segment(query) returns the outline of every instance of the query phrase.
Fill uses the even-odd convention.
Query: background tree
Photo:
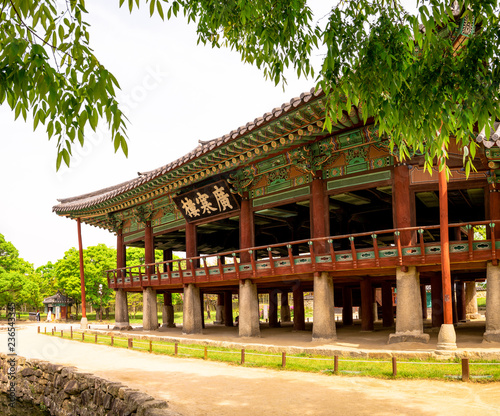
[[[227,0],[222,2],[213,0],[145,0],[151,12],[168,19],[181,13],[196,24],[199,41],[217,47],[228,47],[238,52],[244,61],[263,69],[264,75],[276,83],[285,82],[284,71],[292,67],[299,76],[315,76],[311,55],[324,52],[322,67],[316,70],[318,85],[327,93],[328,103],[326,129],[355,105],[362,110],[363,120],[373,119],[380,132],[390,138],[393,152],[400,160],[417,152],[423,153],[428,167],[438,159],[444,162],[450,137],[456,137],[464,152],[464,161],[469,172],[476,149],[473,131],[485,129],[485,136],[489,137],[490,124],[500,116],[499,96],[499,9],[497,0],[415,0],[419,8],[416,16],[407,14],[400,0],[342,0],[333,3],[330,13],[315,24],[306,0]],[[118,83],[91,52],[88,25],[82,20],[86,12],[84,0],[66,0],[66,8],[58,11],[55,0],[41,2],[25,1],[3,1],[0,11],[0,103],[6,102],[18,116],[32,112],[35,128],[41,123],[46,125],[48,137],[57,136],[57,167],[64,161],[69,164],[72,145],[76,139],[83,144],[85,125],[95,129],[99,118],[107,120],[116,151],[120,146],[126,152],[125,119],[116,102],[115,93]],[[466,25],[472,28],[472,36],[463,43],[457,32]],[[139,0],[127,0],[130,11],[141,4]]]

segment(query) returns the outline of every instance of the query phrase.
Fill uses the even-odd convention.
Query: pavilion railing
[[[390,229],[361,233],[306,239],[228,251],[215,254],[176,259],[149,264],[130,266],[107,271],[108,283],[112,288],[118,281],[120,287],[138,286],[151,284],[152,280],[158,281],[164,279],[170,283],[182,283],[186,280],[191,281],[206,279],[216,273],[218,280],[230,277],[235,279],[274,275],[278,266],[287,265],[279,270],[285,274],[301,273],[319,270],[338,270],[403,266],[407,264],[425,264],[436,261],[436,256],[440,256],[440,239],[425,243],[425,237],[434,240],[439,233],[439,225]],[[454,238],[450,238],[450,253],[459,254],[460,261],[497,260],[499,248],[495,236],[495,227],[500,227],[500,221],[485,220],[473,222],[449,224],[448,233],[453,232]],[[204,277],[197,276],[197,271],[202,272]]]

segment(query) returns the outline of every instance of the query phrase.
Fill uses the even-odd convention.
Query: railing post
[[[421,228],[418,231],[420,248],[421,254],[422,263],[425,263],[426,261],[426,257],[424,240],[424,236],[423,236],[425,231]]]
[[[291,244],[287,244],[287,248],[288,254],[289,259],[292,273],[296,272],[295,271],[295,266],[294,259],[292,251],[292,246]]]
[[[208,355],[207,351],[207,347],[205,345],[204,350],[204,360],[207,360],[207,355]]]
[[[355,268],[357,268],[357,254],[354,241],[354,237],[351,235],[349,238],[352,256],[353,266]]]
[[[334,374],[338,374],[338,364],[339,360],[337,359],[339,358],[336,354],[334,357]]]
[[[286,352],[282,352],[282,368],[285,368],[286,366]]]
[[[472,260],[473,258],[473,227],[469,224],[467,224],[468,236],[468,244],[469,260]]]
[[[392,357],[392,374],[394,377],[397,376],[397,364],[396,357]]]
[[[111,335],[110,340],[110,346],[114,346],[114,337],[115,336]]]
[[[272,254],[272,249],[271,247],[267,247],[268,254],[270,263],[271,272],[274,276],[274,262]]]
[[[152,340],[149,340],[149,352],[152,353]]]
[[[311,261],[312,266],[313,270],[316,270],[316,257],[314,252],[313,241],[308,241],[310,255]]]
[[[333,245],[333,239],[328,239],[327,241],[329,245],[330,257],[331,257],[332,269],[335,270],[336,270],[336,256],[335,251]]]
[[[132,338],[128,338],[128,349],[133,349],[133,340]]]
[[[403,264],[402,250],[401,243],[400,235],[400,231],[395,231],[394,233],[396,241],[398,256],[398,262],[401,267]]]
[[[177,358],[178,354],[178,343],[176,342],[174,346],[174,354]]]
[[[221,278],[222,280],[224,276],[224,270],[221,257],[219,256],[217,256],[217,259],[219,271]]]
[[[490,230],[491,239],[492,257],[493,261],[494,259],[494,263],[497,258],[496,251],[495,229],[495,222],[494,224],[493,222],[489,224],[491,231]]]
[[[242,365],[245,364],[245,349],[241,349],[241,363]]]
[[[372,234],[371,236],[372,238],[374,253],[376,261],[376,265],[378,268],[380,264],[379,257],[379,250],[378,245],[377,234]]]
[[[248,251],[250,258],[252,270],[253,276],[254,277],[256,276],[257,268],[256,270],[256,265],[255,256],[253,254],[253,250],[248,250]]]
[[[232,254],[234,267],[235,267],[236,278],[239,279],[240,272],[239,271],[239,265],[237,261],[236,253],[233,252]]]

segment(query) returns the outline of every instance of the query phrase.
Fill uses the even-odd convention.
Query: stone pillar
[[[229,327],[233,327],[233,319],[232,298],[232,292],[230,291],[225,291],[224,294],[224,320],[225,326]]]
[[[131,329],[129,321],[128,309],[127,294],[124,289],[115,289],[115,325],[113,329],[120,330],[127,330]]]
[[[342,321],[343,325],[345,326],[349,325],[353,325],[353,310],[352,291],[351,287],[344,286],[342,289],[343,293],[342,294],[343,298]]]
[[[370,279],[365,278],[360,282],[361,288],[361,331],[373,331],[374,327],[373,306],[373,292],[372,285]]]
[[[239,284],[239,337],[260,337],[259,312],[257,285],[253,283],[249,278],[245,280],[241,280]]]
[[[204,295],[200,289],[199,293],[200,299],[200,316],[202,325],[202,329],[205,329],[205,318],[204,314],[205,308]]]
[[[175,323],[174,322],[174,312],[172,302],[172,294],[169,292],[165,292],[164,295],[164,302],[162,314],[162,318],[163,322],[162,327],[166,327],[171,328],[176,327]]]
[[[476,281],[465,282],[465,296],[466,308],[465,306],[466,314],[466,319],[478,319],[480,316],[478,312],[477,298],[476,289]]]
[[[281,308],[280,313],[281,311],[281,322],[290,322],[291,320],[290,307],[288,301],[288,292],[284,289],[281,294]]]
[[[392,327],[394,324],[394,314],[393,305],[392,288],[392,284],[388,281],[384,281],[382,284],[382,313],[383,327]]]
[[[332,277],[327,272],[316,273],[314,275],[314,295],[313,318],[313,326],[312,337],[313,341],[323,340],[326,341],[334,341],[337,339],[336,332],[334,306],[333,281]]]
[[[273,328],[281,326],[278,322],[278,301],[277,292],[276,290],[272,290],[269,294],[269,326]]]
[[[156,290],[151,287],[146,287],[143,291],[143,329],[146,331],[156,330],[158,327],[157,301]]]
[[[460,323],[460,321],[465,321],[466,319],[465,304],[465,285],[463,281],[457,280],[456,283],[456,299],[457,315],[457,319]]]
[[[429,335],[423,333],[423,325],[419,275],[415,266],[410,266],[407,272],[403,272],[399,266],[396,270],[397,298],[396,319],[396,334],[389,334],[389,343],[410,342],[420,342],[427,343],[429,340]]]
[[[440,327],[444,323],[443,318],[443,302],[442,283],[441,276],[437,274],[433,274],[431,277],[431,286],[432,308],[432,327]]]
[[[215,319],[214,324],[224,324],[224,296],[221,294],[217,294],[216,316]]]
[[[304,302],[303,293],[302,289],[299,284],[298,284],[293,287],[293,303],[294,307],[293,330],[298,331],[305,330],[305,317]]]
[[[183,325],[182,334],[202,334],[202,308],[200,300],[200,289],[191,283],[184,286],[183,318]]]
[[[486,304],[486,330],[483,337],[485,341],[492,342],[500,342],[500,265],[493,265],[492,262],[487,262],[487,281]]]

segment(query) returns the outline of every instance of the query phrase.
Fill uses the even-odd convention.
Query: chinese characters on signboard
[[[220,214],[235,211],[239,209],[239,204],[229,189],[228,184],[224,181],[220,181],[203,187],[177,196],[173,198],[177,206],[187,221],[190,222]]]

